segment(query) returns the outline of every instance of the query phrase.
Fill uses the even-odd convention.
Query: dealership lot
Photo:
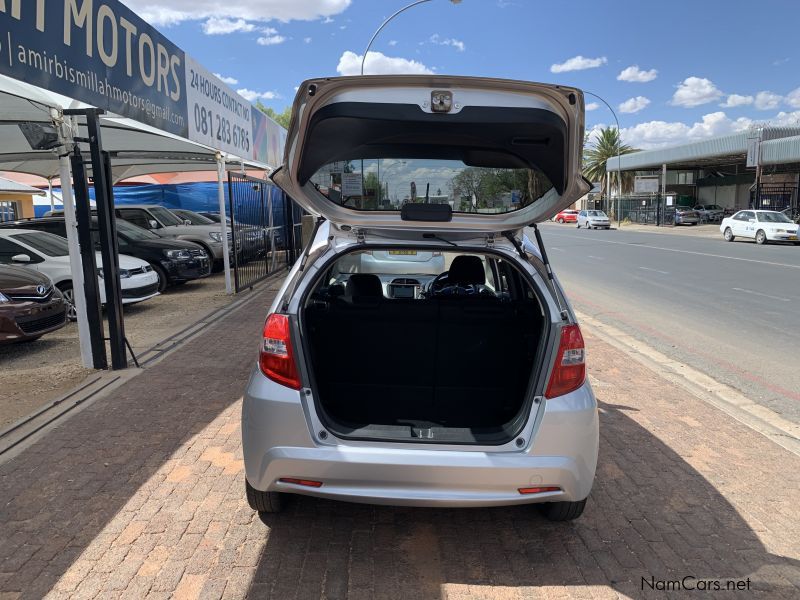
[[[532,507],[451,510],[372,507],[296,497],[285,513],[258,519],[245,502],[239,426],[240,396],[255,355],[266,306],[279,281],[273,279],[237,310],[109,396],[99,400],[0,467],[0,544],[3,548],[0,585],[8,597],[178,597],[369,598],[420,598],[638,597],[664,594],[641,586],[688,577],[749,585],[748,597],[795,598],[800,584],[800,531],[791,506],[800,484],[800,458],[645,369],[586,329],[590,373],[601,407],[601,445],[597,479],[584,517],[571,524],[550,524]]]
[[[81,366],[77,326],[73,321],[63,328],[32,343],[0,346],[0,429],[70,391],[94,372]],[[166,338],[194,323],[209,313],[230,303],[233,299],[225,294],[223,274],[219,273],[178,287],[169,288],[167,292],[141,303],[124,307],[126,335],[135,353],[139,355]]]

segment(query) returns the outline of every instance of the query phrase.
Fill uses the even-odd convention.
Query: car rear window
[[[490,214],[511,212],[534,203],[552,189],[553,185],[541,171],[527,168],[493,168],[469,166],[458,160],[418,159],[389,159],[380,159],[340,161],[327,164],[312,176],[311,181],[320,193],[336,204],[358,210],[400,211],[403,205],[408,203],[449,204],[453,212]]]

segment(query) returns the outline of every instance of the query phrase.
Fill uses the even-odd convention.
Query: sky
[[[449,0],[431,0],[399,15],[379,35],[367,59],[367,73],[431,73],[499,77],[570,85],[601,95],[617,112],[625,142],[636,148],[664,147],[744,130],[755,124],[800,125],[800,2],[796,0],[676,0],[657,2],[650,0],[463,0],[456,5]],[[258,100],[280,112],[291,104],[300,82],[313,77],[357,74],[366,44],[381,22],[409,0],[122,0],[161,32],[252,102]],[[602,102],[587,94],[587,129],[614,125],[614,118]]]

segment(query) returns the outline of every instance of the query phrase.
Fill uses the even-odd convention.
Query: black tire
[[[765,232],[762,230],[758,230],[756,234],[755,239],[756,244],[761,245],[766,245],[768,240],[767,240]]]
[[[581,226],[580,224],[576,222],[576,226],[578,230],[579,228],[580,230]]]
[[[544,516],[551,521],[568,521],[576,519],[581,516],[586,505],[587,499],[575,502],[564,501],[558,502],[546,503],[542,505]]]
[[[77,311],[74,300],[74,295],[73,286],[71,281],[67,281],[57,284],[56,286],[62,294],[67,305],[67,321],[77,321]]]
[[[729,227],[727,227],[724,232],[723,235],[725,241],[731,242],[735,240],[735,236],[732,233],[732,229]]]
[[[264,492],[254,489],[246,479],[246,493],[249,506],[254,510],[260,513],[276,513],[281,511],[283,507],[283,494],[276,492]]]
[[[157,274],[159,281],[158,293],[163,293],[167,288],[170,284],[166,273],[163,268],[155,264],[149,263],[155,273]]]

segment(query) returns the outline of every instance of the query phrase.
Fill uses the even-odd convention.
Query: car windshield
[[[162,207],[151,207],[149,210],[153,216],[165,226],[174,226],[183,224],[183,220],[179,218],[172,212]]]
[[[189,210],[181,210],[179,211],[175,211],[175,214],[181,218],[190,221],[192,225],[203,225],[214,224],[214,221],[204,216]]]
[[[47,256],[54,257],[67,256],[69,252],[67,241],[63,238],[59,236],[45,232],[31,231],[25,233],[15,234],[10,237],[27,245],[37,251]]]
[[[586,214],[591,217],[607,218],[607,216],[603,211],[591,210]]]
[[[459,160],[419,159],[360,159],[327,164],[310,179],[319,192],[336,204],[359,210],[399,211],[406,203],[448,204],[454,212],[473,213],[503,213],[515,211],[533,203],[554,187],[541,171],[523,168],[489,168],[468,166]]]
[[[759,212],[755,214],[757,215],[758,222],[786,223],[793,223],[786,215],[776,212]]]
[[[116,219],[116,225],[118,233],[128,240],[134,240],[138,241],[142,240],[161,239],[159,236],[147,230],[122,219]]]

